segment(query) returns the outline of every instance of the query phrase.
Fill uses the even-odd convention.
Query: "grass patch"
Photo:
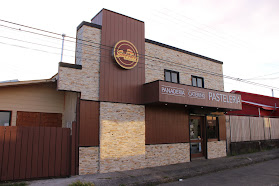
[[[68,186],[94,186],[94,183],[88,182],[82,182],[79,180],[77,181],[72,183]]]

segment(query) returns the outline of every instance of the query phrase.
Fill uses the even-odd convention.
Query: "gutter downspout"
[[[272,110],[271,115],[270,113],[269,117],[275,112],[277,108],[276,103],[275,104],[274,110]]]

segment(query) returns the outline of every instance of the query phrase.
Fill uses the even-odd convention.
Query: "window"
[[[10,124],[11,120],[11,112],[9,111],[0,111],[0,126],[10,126],[11,122]]]
[[[192,86],[204,88],[204,79],[202,77],[192,76]]]
[[[207,138],[210,139],[218,139],[219,135],[218,137],[218,118],[216,117],[211,116],[207,116],[206,118],[207,122]]]
[[[179,72],[169,70],[165,70],[165,81],[169,82],[178,83],[179,83]]]

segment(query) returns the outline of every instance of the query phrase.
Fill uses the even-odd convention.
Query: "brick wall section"
[[[77,38],[82,39],[88,41],[94,41],[92,42],[88,42],[77,40],[76,53],[76,64],[82,65],[82,69],[76,69],[64,67],[59,67],[58,74],[58,90],[65,90],[72,91],[81,92],[81,99],[90,100],[99,100],[99,77],[100,55],[100,45],[95,43],[101,43],[101,31],[100,29],[84,25],[77,31]]]
[[[146,167],[162,166],[165,165],[174,164],[179,163],[190,162],[190,147],[189,143],[180,143],[176,144],[166,144],[150,145],[146,145]]]
[[[208,159],[210,159],[224,157],[226,156],[226,142],[225,140],[223,141],[219,141],[207,142]]]
[[[199,72],[196,72],[190,69],[186,69],[185,65],[193,67],[220,74],[223,74],[222,64],[221,64],[204,59],[187,54],[149,43],[145,43],[145,54],[148,56],[154,56],[160,59],[149,58],[151,57],[146,57],[145,61],[145,65],[146,83],[151,82],[157,80],[164,80],[164,69],[166,69],[180,72],[180,83],[183,84],[191,85],[191,75],[199,76],[204,78],[204,84],[206,88],[223,91],[224,87],[223,78],[221,77],[211,75]],[[170,60],[172,62],[166,62]]]
[[[145,107],[141,105],[123,104],[119,103],[101,102],[100,105],[100,173],[108,172],[128,170],[140,168],[144,168],[145,156]]]
[[[99,147],[79,147],[79,173],[80,175],[89,174],[93,174],[98,172],[99,164]]]

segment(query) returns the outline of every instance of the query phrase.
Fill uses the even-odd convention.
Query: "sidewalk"
[[[89,175],[75,176],[68,178],[63,178],[43,180],[32,181],[28,182],[31,186],[40,185],[67,185],[79,180],[82,182],[91,182],[98,186],[108,186],[131,185],[144,185],[153,183],[154,184],[164,183],[174,181],[178,181],[178,179],[185,179],[191,177],[202,175],[210,173],[239,167],[274,159],[279,158],[279,149],[275,149],[269,151],[246,154],[237,156],[233,156],[208,160],[201,159],[193,160],[192,162],[156,167],[135,170],[118,172],[98,174]]]

